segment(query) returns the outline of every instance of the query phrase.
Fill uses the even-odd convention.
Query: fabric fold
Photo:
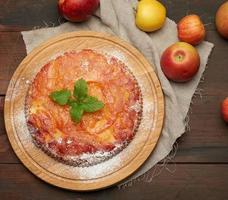
[[[142,167],[124,182],[125,183],[143,174],[153,167],[158,162],[167,156],[170,152],[177,138],[181,136],[185,131],[185,120],[190,106],[191,100],[196,90],[205,69],[213,44],[208,42],[203,42],[196,47],[200,55],[201,63],[199,71],[195,77],[190,82],[180,84],[169,81],[164,75],[160,66],[160,58],[163,51],[172,44],[178,41],[177,35],[177,31],[175,22],[167,18],[164,27],[160,30],[153,33],[144,33],[135,26],[135,10],[134,8],[137,2],[136,0],[100,0],[100,8],[96,13],[89,21],[82,23],[73,23],[67,22],[57,27],[45,28],[22,32],[23,38],[26,46],[27,54],[29,52],[43,42],[53,37],[66,32],[85,30],[90,30],[112,34],[117,36],[130,43],[140,51],[155,68],[154,69],[161,83],[165,99],[165,117],[163,129],[160,137],[155,149]]]

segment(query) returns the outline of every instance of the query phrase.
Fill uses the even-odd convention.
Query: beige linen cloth
[[[137,0],[100,0],[100,8],[90,20],[84,23],[64,23],[57,27],[45,28],[29,31],[22,32],[23,37],[26,47],[28,53],[35,47],[46,40],[62,33],[83,30],[90,30],[109,33],[116,35],[132,44],[135,47],[147,58],[149,62],[154,64],[156,73],[161,83],[165,98],[165,120],[161,136],[155,149],[143,166],[139,170],[126,180],[125,184],[143,174],[153,167],[157,163],[167,156],[172,149],[176,139],[182,135],[185,132],[186,124],[185,120],[190,106],[191,100],[196,90],[206,66],[208,58],[213,47],[213,44],[206,42],[201,43],[197,48],[199,52],[201,60],[200,70],[193,80],[187,83],[181,84],[174,83],[167,80],[162,71],[160,65],[160,57],[165,48],[178,41],[177,36],[177,31],[175,22],[167,18],[166,22],[163,28],[156,32],[148,34],[139,30],[135,25],[135,12],[134,10]]]

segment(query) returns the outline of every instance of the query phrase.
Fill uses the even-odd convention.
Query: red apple
[[[199,16],[195,15],[188,15],[186,16],[180,20],[177,26],[178,32],[178,37],[180,41],[186,42],[190,44],[195,45],[199,44],[200,42],[204,40],[205,36],[205,29],[203,24]]]
[[[95,11],[98,8],[99,4],[99,0],[59,0],[58,5],[59,11],[62,16],[68,20],[74,22],[81,22],[87,20]]]
[[[173,81],[178,82],[185,82],[191,80],[197,72],[199,68],[200,64],[200,57],[196,49],[191,45],[187,43],[183,42],[177,42],[166,49],[163,53],[161,57],[161,67],[163,71],[167,78]]]
[[[224,38],[228,39],[228,1],[224,3],[223,3],[219,8],[216,14],[216,26],[218,31]]]
[[[222,102],[221,109],[222,116],[224,120],[224,121],[228,123],[228,97]]]

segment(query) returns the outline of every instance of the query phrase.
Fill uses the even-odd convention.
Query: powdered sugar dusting
[[[128,66],[128,63],[126,58],[123,54],[122,52],[121,54],[121,51],[114,49],[113,49],[111,53],[112,54],[104,53],[103,53],[105,56],[107,60],[108,64],[111,64],[111,62],[113,58],[114,57],[121,61],[126,65]]]
[[[114,158],[99,164],[100,165],[96,165],[86,168],[80,168],[79,167],[78,172],[80,176],[80,179],[90,179],[98,177],[101,177],[108,173],[114,172],[113,171],[113,170],[118,169],[120,165],[121,161],[121,157],[117,155]]]
[[[12,91],[12,98],[17,99],[17,105],[15,106],[13,114],[15,119],[15,126],[17,134],[22,144],[30,155],[37,163],[44,168],[49,169],[53,173],[65,177],[72,179],[95,179],[104,176],[108,175],[118,170],[128,164],[129,164],[130,160],[134,158],[136,154],[141,151],[140,146],[147,141],[147,137],[149,133],[154,127],[153,119],[156,108],[156,103],[153,98],[154,98],[153,89],[148,82],[147,78],[140,72],[135,70],[134,65],[128,65],[127,57],[126,57],[119,51],[110,52],[108,62],[111,62],[111,58],[112,56],[116,57],[126,64],[133,73],[136,78],[141,90],[143,98],[143,106],[142,119],[137,132],[133,140],[118,154],[108,160],[107,160],[95,165],[86,167],[80,167],[68,166],[55,160],[50,158],[44,154],[42,154],[39,148],[35,148],[31,141],[31,137],[28,131],[28,128],[26,124],[26,120],[24,111],[25,109],[24,101],[26,93],[25,89],[26,90],[30,84],[31,79],[33,78],[29,75],[22,77],[18,80],[16,85]],[[104,152],[98,151],[91,157],[92,154],[82,154],[80,158],[90,160],[91,163],[93,159],[98,157],[101,159],[107,156],[109,152]],[[137,112],[139,109],[139,103],[137,102],[130,108]],[[49,60],[54,59],[59,56],[63,55],[65,53],[60,53],[52,56]],[[87,62],[82,63],[82,67],[87,67]],[[69,138],[65,143],[69,144],[72,142]],[[39,71],[38,66],[37,65],[35,71]],[[22,97],[19,98],[19,94],[23,94]],[[36,155],[43,155],[39,156]]]
[[[71,138],[68,138],[66,142],[67,144],[71,144],[73,142]]]
[[[82,180],[85,179],[91,179],[105,176],[116,171],[121,167],[123,167],[123,165],[124,161],[129,159],[132,158],[132,149],[135,149],[135,147],[140,146],[141,143],[145,143],[147,141],[147,137],[142,137],[141,133],[146,133],[150,132],[154,128],[153,117],[155,103],[153,100],[153,95],[151,95],[151,91],[147,84],[146,83],[145,79],[137,79],[137,80],[141,87],[143,98],[143,106],[142,119],[140,124],[138,128],[138,132],[136,133],[135,137],[131,142],[126,148],[122,150],[122,152],[118,154],[114,157],[109,160],[103,162],[93,166],[91,166],[84,168],[77,168],[77,172]],[[139,109],[139,105],[140,104],[136,103],[132,107],[132,108],[137,110]]]
[[[57,141],[57,143],[61,144],[63,141],[63,139],[62,138],[58,138]]]
[[[90,64],[88,60],[82,60],[81,63],[80,67],[86,70],[87,72],[88,70],[89,64]]]
[[[136,101],[136,103],[130,107],[130,109],[136,111],[136,112],[140,112],[141,110],[141,106],[142,108],[141,103],[142,102]]]
[[[145,103],[144,101],[143,114],[144,112],[143,119],[140,125],[144,131],[150,131],[152,122],[153,122],[153,116],[151,116],[151,114],[153,111],[153,103],[146,101]]]
[[[83,167],[85,164],[85,166],[92,165],[97,162],[101,163],[103,161],[108,160],[106,159],[112,157],[113,152],[117,152],[121,150],[123,145],[116,144],[115,149],[114,148],[111,152],[103,151],[98,151],[94,153],[84,153],[78,156],[65,156],[64,158],[68,160],[76,161],[77,162],[79,160],[86,160],[86,163],[83,163],[79,166]]]
[[[121,69],[116,71],[116,75],[118,79],[117,72],[120,72],[125,75],[123,79],[124,80],[123,84],[128,84],[127,88],[128,92],[124,93],[124,99],[128,100],[128,104],[131,105],[136,101],[138,101],[131,108],[127,110],[123,110],[123,113],[128,112],[132,114],[132,119],[133,123],[126,123],[125,131],[120,131],[118,132],[114,129],[120,136],[117,135],[113,136],[113,140],[107,146],[104,151],[99,151],[100,147],[96,149],[91,145],[93,147],[88,146],[87,152],[91,153],[83,153],[84,149],[82,148],[82,153],[78,153],[75,147],[77,144],[67,145],[73,143],[67,138],[57,137],[54,142],[48,137],[43,140],[40,139],[41,132],[37,131],[33,132],[29,129],[34,141],[38,147],[42,149],[45,153],[66,164],[81,167],[87,167],[91,165],[94,165],[109,159],[117,154],[122,150],[130,143],[137,131],[139,124],[141,120],[142,104],[142,98],[139,86],[133,74],[122,61],[118,59],[114,55],[109,59],[113,59],[110,68],[114,66]],[[83,69],[88,70],[92,62],[88,57],[82,57],[83,58],[76,62],[75,66],[79,67],[79,66]],[[77,52],[67,52],[63,55],[69,56],[72,59],[74,55],[82,52]],[[51,61],[51,64],[45,64],[44,67],[49,67],[56,61]],[[58,155],[52,151],[52,147],[56,151]],[[28,123],[29,123],[29,114],[27,111]],[[86,50],[88,56],[88,52],[93,52],[90,50]],[[57,58],[60,63],[62,58]],[[117,51],[115,55],[121,55]],[[44,144],[46,143],[50,143],[50,146]],[[115,92],[116,96],[118,96],[118,92]],[[61,145],[57,147],[56,143]],[[132,109],[136,112],[131,112]],[[128,136],[128,131],[131,131]],[[42,69],[41,73],[45,71]],[[73,141],[78,142],[77,139]],[[80,132],[76,132],[75,135],[77,134]],[[132,95],[128,95],[131,93],[132,92]],[[129,129],[126,128],[128,125]],[[81,145],[79,142],[78,146]],[[90,70],[88,73],[92,72]],[[76,73],[76,78],[78,75]],[[122,139],[124,141],[119,141]],[[32,123],[29,125],[32,126]],[[116,83],[112,83],[113,85]],[[134,89],[135,91],[131,91]],[[82,142],[82,146],[84,143]],[[91,151],[89,147],[92,149]],[[108,54],[105,55],[108,56]],[[127,122],[127,116],[126,119]]]
[[[25,82],[26,84],[30,84],[30,80],[26,80]]]

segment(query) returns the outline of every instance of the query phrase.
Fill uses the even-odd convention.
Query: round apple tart
[[[67,52],[43,66],[34,79],[29,89],[26,99],[26,114],[28,127],[35,144],[50,156],[66,164],[82,167],[93,165],[104,161],[112,157],[125,148],[133,138],[137,131],[141,119],[142,111],[142,98],[140,88],[134,76],[129,70],[125,64],[115,57],[111,57],[94,51],[89,49],[86,49],[79,52]],[[99,99],[103,104],[102,108],[94,112],[81,112],[80,119],[73,121],[71,114],[70,106],[63,104],[60,105],[52,100],[51,95],[54,91],[67,90],[70,96],[75,86],[75,82],[84,79],[88,88],[88,94],[95,99]],[[76,112],[76,117],[78,116],[78,112]]]

